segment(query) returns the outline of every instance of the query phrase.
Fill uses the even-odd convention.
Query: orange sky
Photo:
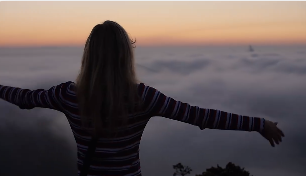
[[[62,45],[83,45],[93,26],[98,23],[108,20],[116,21],[124,27],[132,38],[137,38],[137,45],[161,45],[236,44],[306,44],[306,2],[0,2],[0,46],[29,46]]]

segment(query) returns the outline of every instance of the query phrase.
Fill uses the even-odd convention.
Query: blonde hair
[[[82,125],[89,133],[95,136],[101,136],[106,134],[106,137],[117,136],[120,128],[127,126],[128,120],[128,113],[135,112],[141,103],[140,98],[137,93],[137,85],[138,81],[135,73],[134,62],[133,45],[136,41],[132,41],[123,27],[112,21],[105,21],[104,23],[96,25],[92,30],[86,42],[83,55],[81,69],[76,81],[76,91],[79,104],[79,109]]]

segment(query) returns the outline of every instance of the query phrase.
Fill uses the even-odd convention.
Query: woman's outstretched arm
[[[252,131],[256,131],[260,133],[263,137],[269,141],[272,147],[276,145],[273,143],[279,144],[282,140],[285,135],[277,126],[277,122],[272,122],[263,118],[246,116],[225,112],[218,110],[201,108],[196,106],[192,106],[188,104],[177,101],[170,97],[168,97],[159,91],[154,88],[147,86],[143,85],[143,94],[142,94],[145,99],[145,106],[149,108],[147,110],[151,117],[154,116],[161,116],[193,125],[197,126],[202,130],[206,128],[213,129],[229,130]]]
[[[49,90],[39,89],[35,90],[23,89],[17,87],[13,87],[0,85],[0,98],[10,103],[14,104],[18,106],[22,109],[32,109],[36,107],[39,107],[52,109],[57,110],[62,112],[62,107],[60,99],[60,94],[63,88],[64,86],[65,88],[65,83],[63,83],[56,86],[51,87]]]
[[[174,99],[165,95],[159,91],[152,87],[146,86],[143,89],[143,95],[145,98],[145,102],[147,105],[150,116],[160,116],[179,121],[193,125],[197,126],[202,130],[206,128],[212,129],[231,130],[251,131],[255,131],[262,132],[265,126],[265,118],[252,117],[235,114],[213,109],[209,109],[201,108],[197,106],[192,106],[186,103],[181,102]]]

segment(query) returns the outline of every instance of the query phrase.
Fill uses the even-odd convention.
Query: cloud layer
[[[304,166],[306,162],[305,141],[306,136],[305,127],[306,123],[304,107],[306,103],[306,83],[302,80],[306,79],[306,59],[305,46],[289,46],[285,47],[259,46],[254,46],[255,52],[249,52],[247,46],[237,47],[206,47],[142,48],[137,46],[135,53],[138,77],[143,82],[178,100],[205,108],[211,108],[244,115],[264,117],[277,122],[286,135],[281,145],[273,148],[257,133],[230,131],[212,130],[206,129],[202,131],[197,127],[160,117],[153,117],[148,124],[144,132],[140,147],[141,164],[143,175],[150,176],[165,176],[174,174],[171,166],[180,162],[192,168],[192,175],[199,174],[209,167],[219,165],[224,166],[230,161],[242,166],[256,176],[286,175],[301,176],[306,173]],[[26,173],[30,175],[76,175],[76,145],[68,123],[64,115],[48,109],[21,110],[0,100],[1,115],[0,134],[1,143],[0,148],[2,152],[0,162],[1,166],[0,175],[18,175]],[[69,80],[74,80],[79,70],[82,48],[61,48],[9,49],[1,48],[0,53],[0,84],[34,89],[39,88],[48,88],[56,84]]]

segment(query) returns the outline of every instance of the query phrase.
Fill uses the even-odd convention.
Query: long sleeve
[[[36,107],[47,108],[57,110],[62,112],[62,104],[60,100],[60,94],[62,91],[63,87],[65,87],[65,83],[63,83],[56,86],[51,87],[49,90],[39,89],[35,90],[23,89],[15,87],[12,87],[0,85],[0,98],[10,103],[14,104],[18,106],[22,109],[32,109]]]
[[[152,116],[160,116],[171,119],[197,126],[202,130],[206,128],[212,129],[231,130],[252,131],[256,131],[260,132],[264,129],[265,119],[264,118],[252,117],[235,114],[213,109],[209,109],[201,108],[197,106],[192,106],[186,103],[181,102],[174,99],[165,95],[156,89],[143,84],[143,96],[145,100],[146,107],[148,107],[148,113]]]

